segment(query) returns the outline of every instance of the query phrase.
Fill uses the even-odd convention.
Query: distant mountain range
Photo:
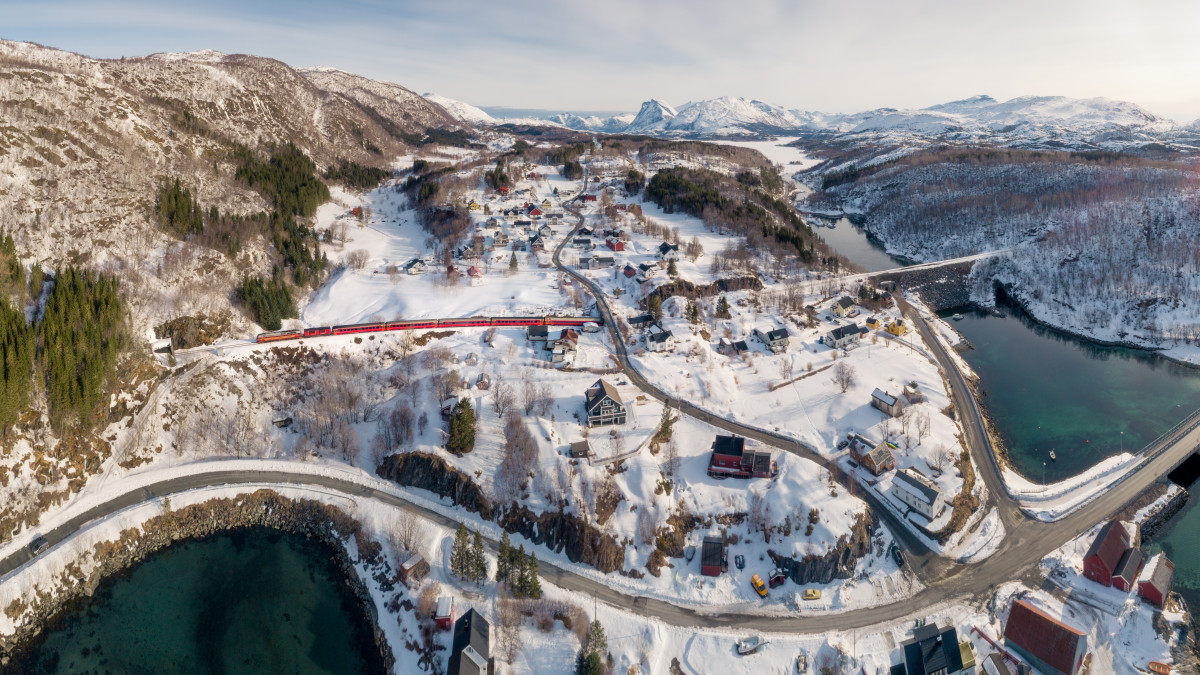
[[[823,136],[870,144],[930,141],[965,143],[986,142],[1019,147],[1070,148],[1118,147],[1132,144],[1169,143],[1177,136],[1194,137],[1200,130],[1200,120],[1185,126],[1154,114],[1133,103],[1100,98],[1078,99],[1055,96],[1026,96],[1003,101],[982,95],[920,109],[883,108],[851,114],[804,111],[738,97],[724,97],[686,103],[677,108],[655,99],[643,103],[638,113],[604,117],[559,113],[513,119],[493,117],[472,106],[438,96],[425,95],[461,121],[478,126],[514,123],[555,125],[582,131],[693,138],[761,137],[771,135]]]

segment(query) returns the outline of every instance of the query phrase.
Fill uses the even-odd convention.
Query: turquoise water
[[[381,670],[366,622],[342,591],[346,586],[327,549],[302,537],[264,529],[252,529],[175,546],[147,560],[122,578],[104,584],[92,599],[55,629],[46,632],[27,663],[15,664],[11,672],[36,673],[191,674],[195,673],[236,674],[369,673]]]
[[[1200,510],[1196,506],[1197,499],[1194,492],[1188,504],[1162,528],[1152,541],[1148,541],[1142,549],[1151,555],[1162,550],[1175,565],[1174,587],[1184,598],[1194,616],[1200,609],[1200,554]]]
[[[997,426],[1015,469],[1036,482],[1056,482],[1076,474],[1123,450],[1136,452],[1200,406],[1200,372],[1140,350],[1102,347],[1037,325],[1019,311],[1006,309],[1004,318],[973,311],[963,311],[964,319],[951,322],[975,348],[961,354],[980,377],[984,407]],[[1056,462],[1049,459],[1051,449],[1056,453]],[[954,312],[943,312],[944,319]]]

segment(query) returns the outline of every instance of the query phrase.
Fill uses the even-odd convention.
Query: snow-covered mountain
[[[652,99],[643,103],[640,110],[632,121],[623,131],[630,133],[653,133],[664,130],[669,122],[679,114],[674,108],[654,99]]]
[[[477,126],[489,125],[498,123],[493,117],[484,111],[472,105],[431,92],[421,95],[426,99],[440,106],[453,117],[459,121]]]

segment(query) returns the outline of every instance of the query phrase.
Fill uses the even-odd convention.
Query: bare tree
[[[911,407],[904,407],[901,412],[900,418],[906,451],[912,448],[913,442],[913,434],[915,422],[915,409]]]
[[[418,433],[423,436],[424,435],[428,425],[428,417],[426,412],[422,411],[420,415],[417,420],[418,429]]]
[[[791,355],[783,354],[779,363],[779,370],[781,378],[784,382],[790,381],[793,373],[793,363]]]
[[[918,445],[922,443],[925,436],[929,434],[931,422],[928,412],[924,410],[919,410],[915,422]]]
[[[944,471],[945,467],[949,460],[949,451],[945,445],[939,444],[938,448],[934,452],[930,461],[930,466],[940,472]]]
[[[640,542],[644,545],[650,545],[654,543],[656,535],[656,523],[649,504],[642,504],[637,520],[637,531]]]
[[[538,401],[538,395],[536,387],[531,380],[527,378],[522,381],[522,404],[524,411],[527,415],[531,414],[537,405]]]
[[[498,645],[500,653],[509,664],[513,663],[520,648],[519,630],[524,619],[518,601],[511,599],[499,599]]]
[[[669,477],[674,477],[678,470],[680,461],[676,441],[672,438],[666,443],[664,453],[664,473]]]
[[[395,542],[407,557],[419,553],[418,548],[419,543],[424,533],[421,519],[414,513],[407,509],[402,509],[393,522],[391,534]]]
[[[352,269],[359,270],[363,269],[370,258],[369,252],[364,249],[357,249],[346,255],[346,264]]]
[[[402,331],[398,339],[397,346],[401,353],[402,359],[406,359],[416,346],[416,339],[411,331]]]
[[[503,418],[507,412],[512,406],[515,399],[515,395],[511,386],[497,375],[491,384],[492,394],[492,406],[494,411],[498,417]]]
[[[544,383],[539,387],[537,406],[539,415],[545,417],[549,414],[554,404],[554,399],[551,387]]]
[[[856,379],[856,373],[854,368],[844,361],[840,361],[833,366],[833,381],[840,389],[843,394],[847,392],[850,387],[854,386]]]

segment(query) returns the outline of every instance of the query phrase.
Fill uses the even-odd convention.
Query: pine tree
[[[597,655],[607,653],[607,640],[605,630],[598,619],[594,619],[590,624],[586,643],[583,649],[587,652],[597,654]]]
[[[647,304],[648,312],[655,321],[661,320],[663,312],[662,309],[662,302],[660,297],[656,295],[651,295]]]
[[[522,544],[519,548],[513,565],[510,566],[510,575],[513,580],[514,595],[521,598],[528,597],[527,576],[527,557]]]
[[[586,652],[582,650],[577,654],[576,667],[576,675],[602,675],[603,671],[601,658],[597,652]]]
[[[725,296],[721,296],[717,303],[715,314],[717,318],[724,319],[730,318],[730,308]]]
[[[507,583],[509,572],[509,560],[510,554],[509,533],[504,531],[499,547],[497,561],[497,569],[495,579],[498,583]]]
[[[669,276],[674,277],[678,275],[678,271],[676,261],[672,259],[668,264],[667,272]]]
[[[536,553],[531,553],[528,566],[525,568],[528,572],[527,592],[527,596],[531,598],[538,599],[542,598],[542,590],[540,586],[540,581],[538,573],[538,566],[536,557]]]
[[[463,580],[467,578],[470,567],[470,543],[467,531],[465,525],[461,523],[456,533],[451,555],[451,573],[458,576]]]
[[[686,315],[689,322],[694,324],[699,322],[699,309],[697,304],[693,301],[688,301],[686,308]]]
[[[480,532],[475,531],[471,551],[471,576],[472,580],[479,584],[487,578],[487,561],[482,539]]]
[[[517,273],[518,269],[518,262],[514,251],[510,258],[509,265],[509,273],[513,274]]]
[[[451,452],[459,455],[472,451],[475,440],[474,436],[475,418],[473,409],[468,399],[464,397],[456,404],[450,421],[450,425],[446,448]]]

